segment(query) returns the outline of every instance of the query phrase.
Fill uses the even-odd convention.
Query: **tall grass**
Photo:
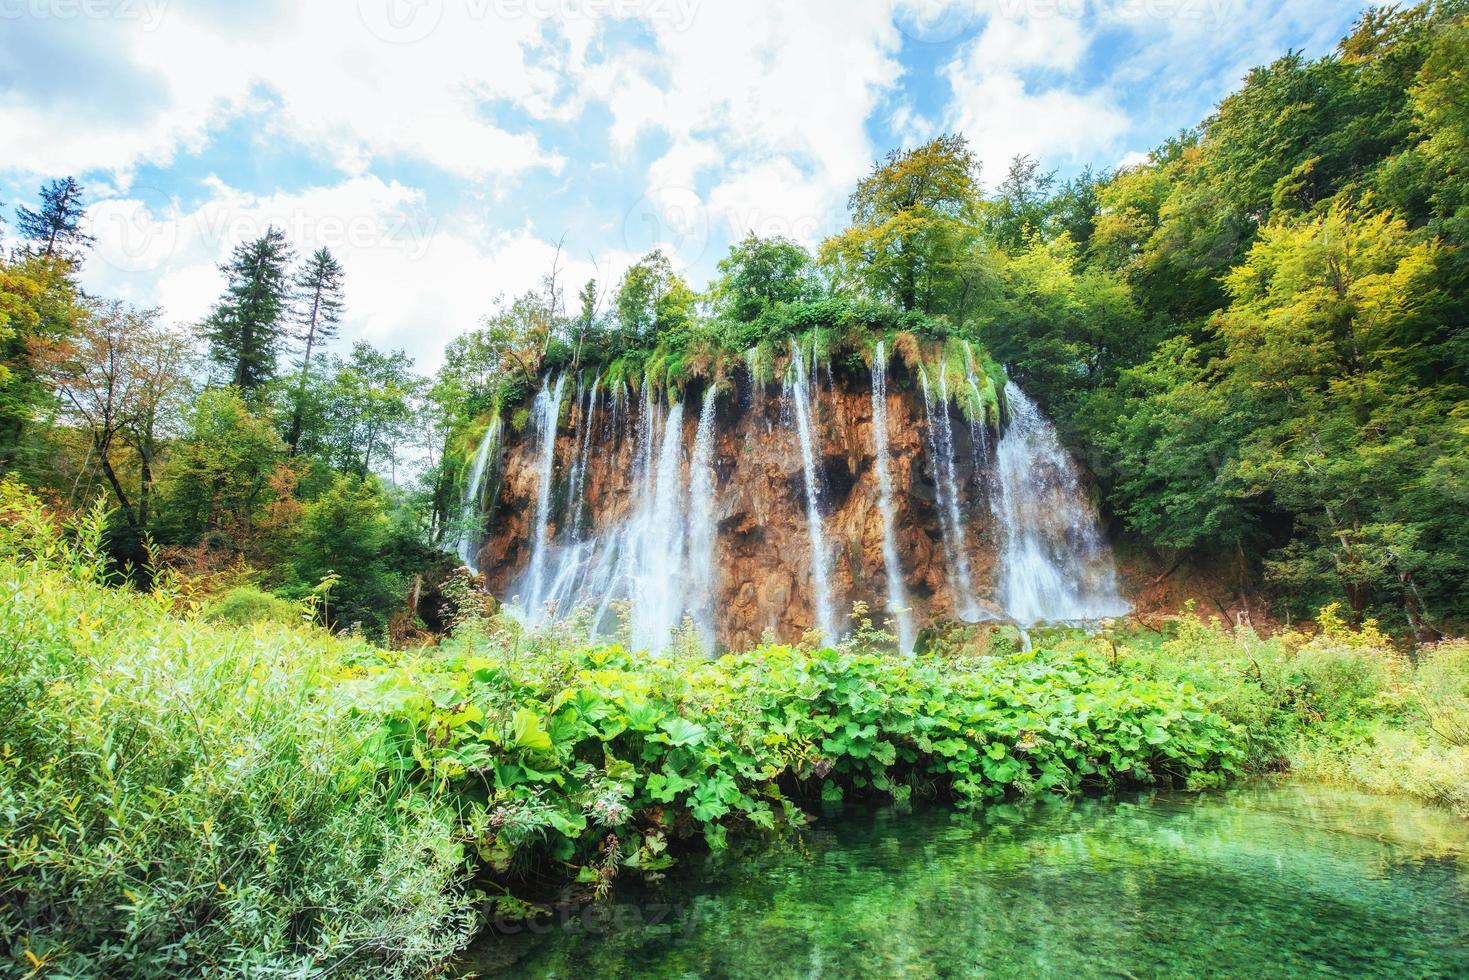
[[[1288,631],[1264,638],[1248,627],[1228,629],[1216,621],[1203,624],[1191,615],[1180,617],[1170,637],[1151,640],[1144,634],[1085,639],[1084,646],[1106,649],[1119,672],[1192,686],[1201,692],[1214,710],[1241,726],[1248,737],[1247,762],[1257,770],[1285,770],[1304,778],[1350,784],[1376,792],[1404,794],[1450,808],[1469,818],[1469,641],[1448,641],[1406,654],[1368,622],[1361,630],[1347,629],[1331,606],[1320,614],[1316,633]]]
[[[458,882],[465,866],[454,808],[422,787],[410,794],[380,775],[365,747],[378,722],[358,712],[334,682],[347,647],[319,631],[268,626],[223,628],[169,614],[179,597],[110,587],[97,556],[101,517],[63,529],[11,486],[0,492],[0,849],[0,949],[22,973],[59,976],[314,975],[424,976],[465,940],[473,924]]]

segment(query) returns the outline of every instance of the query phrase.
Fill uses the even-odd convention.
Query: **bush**
[[[1316,635],[1290,631],[1265,640],[1246,627],[1226,632],[1217,621],[1202,623],[1189,611],[1174,624],[1174,634],[1161,644],[1136,636],[1121,639],[1116,670],[1169,683],[1187,683],[1198,689],[1208,706],[1239,726],[1247,738],[1246,767],[1255,770],[1287,770],[1304,777],[1351,783],[1371,791],[1408,794],[1469,816],[1469,645],[1460,640],[1426,649],[1414,665],[1369,621],[1359,631],[1346,628],[1331,605],[1321,611]],[[1086,638],[1070,646],[1089,650],[1100,641]]]
[[[301,975],[332,971],[342,975],[423,976],[466,939],[472,920],[457,884],[464,866],[455,808],[383,777],[366,748],[376,728],[332,682],[346,646],[313,629],[229,629],[168,616],[172,598],[105,586],[95,552],[101,520],[65,534],[10,498],[0,510],[0,637],[0,711],[6,719],[0,754],[0,939],[15,968],[75,976]]]
[[[436,660],[369,665],[354,699],[388,713],[383,763],[431,782],[446,781],[465,799],[483,804],[489,818],[473,829],[481,859],[503,876],[551,861],[579,864],[582,881],[600,882],[619,869],[662,869],[671,839],[697,834],[718,848],[730,827],[763,830],[804,823],[806,802],[870,795],[906,801],[913,793],[949,797],[968,807],[1011,794],[1073,793],[1083,788],[1155,782],[1207,786],[1237,769],[1239,734],[1188,688],[1110,674],[1100,657],[930,658],[770,646],[712,661],[696,655],[650,660],[614,646],[570,650],[551,644],[491,638],[454,648]]]
[[[299,625],[303,618],[303,609],[298,604],[249,586],[244,586],[230,590],[208,604],[201,615],[204,620],[225,625],[244,626],[259,623],[266,623],[282,626]]]

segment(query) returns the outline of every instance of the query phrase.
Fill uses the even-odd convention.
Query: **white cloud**
[[[1127,132],[1131,123],[1110,91],[1102,87],[1080,92],[1043,80],[1028,80],[1025,69],[1047,69],[1064,74],[1078,67],[1090,43],[1079,22],[1059,17],[1012,20],[992,18],[983,30],[945,70],[953,94],[945,117],[950,128],[965,133],[982,165],[983,180],[988,187],[998,183],[1014,155],[1027,154],[1048,162],[1060,157],[1081,161],[1108,147]]]
[[[540,36],[541,23],[532,17],[476,16],[471,5],[434,0],[406,9],[441,12],[433,32],[416,43],[392,43],[392,34],[373,18],[374,11],[406,0],[363,0],[359,3],[314,3],[291,7],[267,30],[231,30],[181,4],[168,5],[154,23],[100,20],[65,26],[24,22],[28,32],[76,29],[108,46],[110,55],[90,72],[50,83],[77,87],[65,94],[81,103],[69,126],[57,127],[54,111],[44,102],[8,97],[0,107],[0,130],[6,131],[11,168],[38,173],[130,170],[143,161],[167,164],[177,152],[203,146],[211,130],[247,111],[264,112],[269,136],[305,145],[350,174],[366,172],[374,160],[399,156],[422,160],[465,178],[509,176],[537,166],[560,168],[562,159],[540,147],[534,134],[508,132],[488,117],[485,106],[497,98],[544,106],[558,81],[527,63],[525,46]],[[129,112],[87,110],[87,91],[113,86],[129,87],[137,105]]]
[[[1133,167],[1139,166],[1147,162],[1149,157],[1148,152],[1135,150],[1132,150],[1125,153],[1114,165],[1114,169],[1119,170],[1129,169]]]
[[[772,220],[784,219],[810,226],[809,216],[832,216],[856,178],[870,166],[874,154],[865,126],[880,98],[899,78],[902,68],[894,59],[899,37],[887,3],[813,0],[775,6],[705,2],[682,30],[668,20],[652,24],[657,51],[624,53],[589,73],[591,87],[604,93],[614,116],[612,132],[616,144],[626,147],[645,132],[667,134],[673,144],[649,170],[648,190],[676,187],[693,192],[712,180],[711,190],[700,196],[713,228],[737,227],[749,220],[753,191],[775,195],[764,204]],[[682,257],[688,263],[698,258],[686,248]]]
[[[211,197],[195,209],[184,212],[151,192],[97,202],[90,210],[90,230],[97,238],[96,250],[84,267],[84,284],[93,291],[145,305],[161,305],[170,320],[187,325],[205,317],[225,283],[218,267],[236,243],[260,235],[270,224],[284,229],[298,254],[326,245],[343,262],[347,309],[343,336],[407,350],[425,371],[437,367],[447,341],[475,326],[500,294],[514,294],[532,286],[556,265],[570,292],[599,271],[590,259],[563,253],[558,262],[555,245],[538,237],[530,227],[492,233],[470,221],[438,220],[425,210],[420,190],[365,176],[293,194],[254,195],[210,179]],[[602,261],[619,271],[631,257],[618,251]]]

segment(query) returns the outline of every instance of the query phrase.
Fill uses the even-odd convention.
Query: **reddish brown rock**
[[[717,409],[715,450],[717,543],[716,628],[720,645],[737,650],[757,643],[767,629],[782,639],[793,639],[814,624],[802,466],[794,423],[783,416],[780,386],[752,393],[742,376],[737,390],[722,393]],[[839,610],[845,614],[856,600],[865,601],[880,621],[886,606],[882,516],[878,504],[869,380],[865,375],[828,377],[822,372],[813,415],[824,487],[821,505],[832,552],[832,584]],[[922,400],[906,370],[895,364],[888,390],[889,439],[899,557],[916,623],[952,618],[955,610],[944,556],[933,471],[924,437]],[[501,456],[499,490],[480,557],[492,593],[505,597],[530,559],[529,535],[537,495],[539,455],[532,432],[509,433]],[[585,495],[593,527],[603,528],[625,519],[635,504],[633,440],[642,400],[630,397],[630,417],[613,426],[611,402],[604,400],[595,412]],[[955,413],[953,423],[967,543],[980,605],[992,606],[992,583],[999,541],[990,510],[977,483],[993,461],[975,457],[967,424]],[[551,526],[558,535],[568,520],[569,479],[579,408],[568,394],[558,432]],[[699,412],[685,412],[684,447],[692,448]],[[690,390],[687,405],[699,405],[703,392]]]

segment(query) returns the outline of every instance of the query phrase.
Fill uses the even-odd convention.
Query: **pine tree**
[[[278,353],[285,337],[291,305],[291,282],[289,271],[292,255],[283,231],[272,226],[259,239],[236,246],[229,262],[220,267],[228,279],[227,289],[200,329],[209,346],[210,358],[242,392],[253,392],[274,377]]]
[[[38,212],[22,206],[17,207],[17,229],[22,238],[32,243],[31,249],[47,258],[60,257],[72,258],[95,242],[94,238],[81,231],[81,223],[85,216],[85,209],[82,204],[84,188],[71,177],[51,181],[50,186],[41,188],[41,206]]]
[[[343,272],[340,264],[326,247],[321,247],[308,258],[293,280],[297,302],[298,330],[297,339],[303,346],[298,385],[292,419],[287,441],[291,454],[295,454],[302,434],[304,409],[313,357],[317,356],[319,347],[336,336],[344,307],[342,282]]]

